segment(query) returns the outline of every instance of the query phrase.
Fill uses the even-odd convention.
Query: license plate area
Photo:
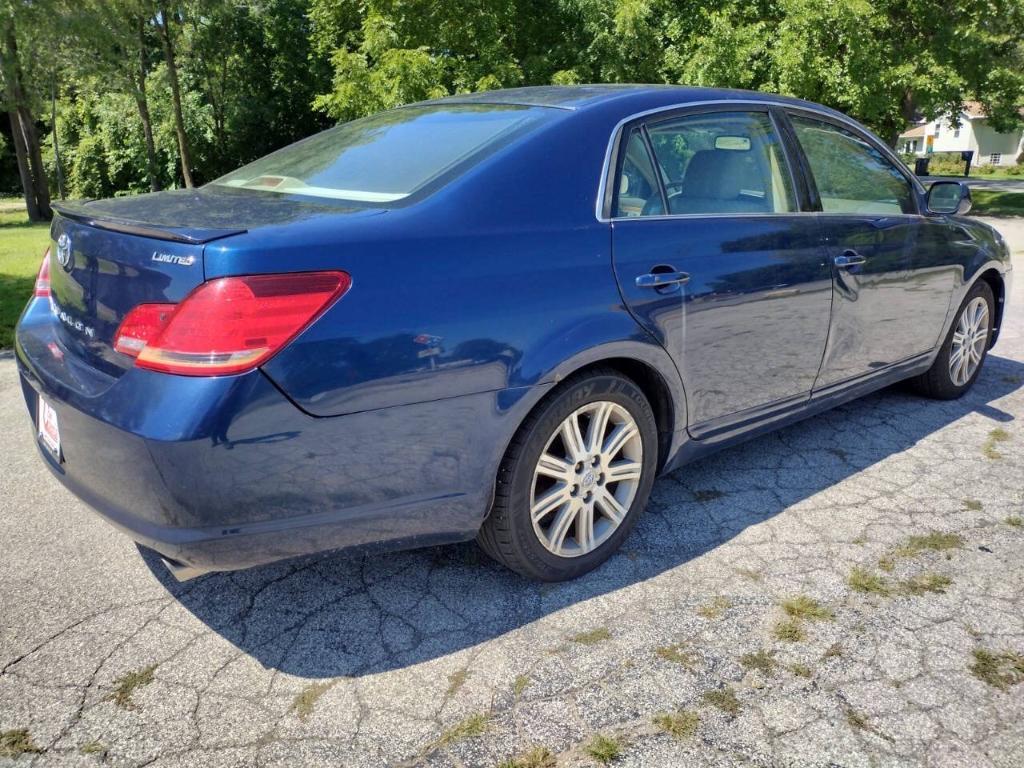
[[[56,410],[39,394],[37,415],[38,437],[41,444],[59,464],[61,458],[61,445],[58,416]]]

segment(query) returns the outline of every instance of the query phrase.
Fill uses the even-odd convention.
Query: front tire
[[[991,287],[983,280],[979,280],[970,290],[960,306],[955,320],[931,368],[925,373],[911,380],[915,389],[926,396],[937,399],[949,400],[959,398],[971,388],[979,375],[985,360],[990,342],[994,319],[994,297]]]
[[[478,535],[478,543],[491,557],[524,576],[545,581],[560,581],[578,577],[606,561],[631,531],[648,500],[657,465],[657,427],[651,406],[640,388],[632,380],[611,369],[599,369],[567,380],[535,409],[514,437],[498,471],[494,504]]]

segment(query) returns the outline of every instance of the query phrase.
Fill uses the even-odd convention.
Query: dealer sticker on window
[[[60,460],[60,438],[57,412],[40,395],[38,406],[38,434],[41,441],[56,459]]]

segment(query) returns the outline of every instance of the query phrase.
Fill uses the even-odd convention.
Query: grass
[[[305,722],[313,712],[316,704],[319,700],[335,683],[333,682],[314,682],[302,690],[295,698],[292,705],[292,709],[296,714],[301,722]]]
[[[1009,526],[1019,528],[1024,526],[1024,519],[1020,516],[1012,515],[1005,518],[1004,522]]]
[[[101,742],[97,740],[93,740],[84,744],[79,747],[79,753],[85,755],[99,754],[104,755],[107,751],[107,747]]]
[[[606,765],[621,756],[623,749],[623,745],[617,738],[598,733],[585,745],[584,750],[587,754],[602,765]]]
[[[547,747],[535,747],[514,758],[505,761],[499,764],[498,768],[555,768],[557,764],[557,760],[554,754]]]
[[[520,674],[514,680],[512,686],[512,692],[515,698],[518,699],[529,685],[531,681],[528,675]]]
[[[964,499],[963,502],[965,509],[969,511],[980,511],[983,509],[983,505],[980,501],[973,499]]]
[[[800,620],[813,620],[820,621],[833,620],[835,616],[834,611],[807,596],[801,595],[786,600],[782,603],[782,607],[786,614],[792,618]]]
[[[23,754],[40,754],[43,750],[34,743],[28,729],[21,729],[4,730],[0,735],[0,757],[7,757],[16,758]]]
[[[913,557],[927,551],[947,551],[961,548],[965,542],[960,534],[932,531],[927,534],[909,537],[906,543],[894,550],[894,555],[902,557]]]
[[[433,747],[445,747],[464,740],[482,735],[490,726],[491,716],[486,713],[478,713],[468,717],[442,733],[435,743]]]
[[[571,640],[576,643],[587,646],[594,645],[608,640],[612,637],[610,631],[604,627],[600,627],[589,631],[580,633],[572,637]]]
[[[154,664],[139,670],[126,673],[115,680],[115,688],[111,697],[117,706],[127,709],[133,709],[132,695],[139,688],[152,683],[157,665]]]
[[[898,589],[903,594],[914,596],[919,596],[929,593],[944,594],[946,590],[952,583],[952,579],[945,575],[933,573],[924,573],[899,583]]]
[[[450,699],[465,683],[469,677],[469,672],[465,669],[461,669],[448,676],[449,685],[445,696]]]
[[[724,615],[725,611],[731,607],[731,602],[724,597],[718,596],[713,599],[708,603],[699,607],[696,612],[700,616],[706,619],[712,620],[720,618]]]
[[[680,644],[656,648],[655,652],[658,657],[667,661],[681,665],[691,670],[695,662],[694,655],[690,652],[683,649],[686,647]]]
[[[809,678],[813,677],[814,671],[810,666],[802,663],[793,663],[789,668],[793,675],[803,678]]]
[[[734,691],[730,688],[726,688],[707,690],[702,694],[702,698],[706,704],[713,706],[731,716],[737,715],[741,709],[741,705]]]
[[[1000,460],[1004,456],[997,450],[997,446],[1001,443],[1009,440],[1009,435],[1003,428],[996,428],[990,431],[987,439],[982,448],[983,455],[990,460]],[[1024,199],[1024,193],[1020,196]]]
[[[852,709],[847,709],[846,714],[847,723],[852,727],[858,730],[867,730],[867,719],[861,714]]]
[[[844,650],[840,642],[836,642],[831,645],[823,654],[821,658],[823,660],[827,660],[833,658],[839,658],[843,656]]]
[[[971,189],[972,205],[971,214],[987,216],[1024,216],[1024,193],[1014,192],[1006,192],[978,189]]]
[[[676,739],[686,739],[694,736],[700,723],[700,718],[697,713],[689,710],[681,709],[673,713],[661,713],[654,716],[652,721],[656,726]]]
[[[1002,691],[1006,691],[1009,687],[1024,682],[1024,655],[1013,651],[997,652],[979,648],[973,651],[974,662],[968,668],[974,676],[986,683]]]
[[[777,667],[777,663],[772,652],[761,649],[755,652],[749,652],[740,657],[740,664],[746,669],[759,671],[768,676],[772,675]]]
[[[31,294],[48,240],[49,223],[30,224],[25,214],[23,205],[0,200],[0,349],[12,348],[14,326]]]
[[[799,642],[806,639],[806,634],[801,625],[799,620],[790,618],[777,622],[773,630],[773,634],[776,639],[787,642]]]

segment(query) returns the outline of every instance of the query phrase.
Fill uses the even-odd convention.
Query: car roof
[[[423,102],[427,104],[457,103],[474,104],[499,104],[546,107],[575,111],[582,111],[611,102],[619,102],[624,113],[675,105],[713,101],[757,101],[797,107],[806,107],[843,117],[847,117],[827,107],[799,99],[756,91],[672,85],[614,84],[585,84],[581,85],[557,85],[524,87],[464,94]]]

